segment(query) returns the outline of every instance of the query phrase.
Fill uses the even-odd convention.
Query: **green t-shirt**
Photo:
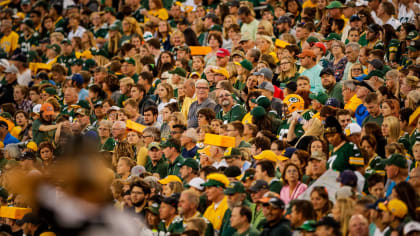
[[[231,108],[232,109],[225,114],[224,114],[223,110],[219,111],[216,116],[216,119],[220,119],[221,120],[226,124],[230,123],[234,121],[242,121],[242,118],[245,116],[246,112],[244,108],[241,105],[237,104],[236,104]]]
[[[170,163],[169,159],[168,162],[168,175],[174,175],[178,176],[179,175],[180,165],[184,160],[184,159],[180,154],[175,160],[173,163]]]
[[[40,131],[39,129],[42,124],[42,123],[39,118],[33,122],[32,127],[33,137],[33,141],[38,145],[42,142],[46,141],[51,143],[53,141],[55,133],[55,129],[50,131]],[[54,122],[50,125],[54,125],[56,123]]]

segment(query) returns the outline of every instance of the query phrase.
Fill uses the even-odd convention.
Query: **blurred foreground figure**
[[[82,145],[82,140],[76,140],[74,143],[69,145],[69,151],[57,161],[56,165],[52,166],[47,175],[39,176],[22,175],[16,171],[16,182],[13,186],[22,186],[16,190],[27,196],[34,213],[41,219],[48,224],[50,229],[58,235],[117,235],[121,236],[142,235],[151,235],[151,231],[143,224],[142,220],[127,213],[119,211],[113,207],[113,203],[109,186],[114,177],[112,172],[105,164],[105,162],[98,152],[84,147],[89,145],[89,143]]]

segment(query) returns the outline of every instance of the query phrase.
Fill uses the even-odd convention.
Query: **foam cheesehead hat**
[[[231,147],[235,147],[235,138],[233,137],[218,135],[207,133],[205,135],[204,144],[222,147],[227,147],[225,148]]]
[[[254,155],[254,159],[259,160],[268,160],[273,162],[277,162],[278,160],[283,161],[283,160],[287,160],[289,159],[283,156],[280,156],[276,155],[273,151],[269,150],[264,150],[259,154],[255,156]]]
[[[230,183],[228,179],[224,174],[216,173],[212,173],[207,176],[207,181],[203,184],[200,185],[207,187],[219,187],[226,188],[228,187]]]

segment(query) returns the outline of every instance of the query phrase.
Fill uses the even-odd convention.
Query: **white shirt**
[[[31,72],[28,68],[27,70],[26,70],[22,73],[20,74],[19,72],[17,75],[17,81],[19,85],[23,85],[28,86],[31,81],[32,81]]]
[[[408,8],[403,4],[399,4],[398,15],[398,20],[402,23],[414,23],[415,19],[415,14],[413,10],[409,8]]]
[[[79,27],[75,30],[77,31],[73,31],[71,30],[68,35],[68,39],[71,40],[72,40],[72,38],[76,36],[82,38],[83,33],[87,30],[83,27],[81,26],[77,26]]]
[[[228,167],[228,164],[227,164],[225,159],[223,159],[219,162],[215,162],[211,165],[213,166],[217,169],[219,169],[221,167]]]
[[[389,25],[393,26],[393,27],[396,31],[401,24],[400,21],[396,19],[392,16],[391,17],[385,24],[389,24]]]

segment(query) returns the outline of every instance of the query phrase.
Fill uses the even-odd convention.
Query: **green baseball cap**
[[[221,25],[214,25],[208,30],[211,31],[216,31],[223,32],[223,29]]]
[[[182,77],[186,77],[186,72],[183,68],[179,67],[177,67],[173,70],[168,72],[171,74],[175,74],[178,75]]]
[[[298,226],[298,230],[300,230],[308,232],[315,232],[316,229],[315,224],[316,226],[316,221],[312,220],[309,220],[305,221],[299,228]]]
[[[57,95],[57,92],[55,88],[51,87],[46,87],[43,89],[43,93],[44,92],[50,95]]]
[[[323,41],[339,40],[341,40],[341,36],[339,34],[335,33],[332,33],[328,34],[327,38],[323,39]]]
[[[236,182],[232,182],[224,191],[225,194],[228,195],[232,195],[236,193],[246,193],[244,185],[241,182],[237,181]]]
[[[104,12],[108,13],[112,13],[114,16],[116,13],[116,12],[114,8],[110,7],[105,7],[104,10]]]
[[[90,111],[88,109],[80,107],[80,108],[77,109],[75,113],[77,115],[89,116],[90,115]]]
[[[253,65],[252,64],[249,60],[245,59],[241,61],[240,64],[242,67],[250,71],[253,69]]]
[[[126,62],[133,65],[136,65],[135,60],[133,58],[129,57],[125,57],[122,62]]]
[[[266,108],[270,106],[271,104],[270,100],[265,96],[259,96],[259,97],[255,99],[251,99],[251,102],[255,103],[260,106],[264,108]]]
[[[391,155],[391,157],[386,160],[385,164],[388,165],[394,165],[400,168],[407,168],[407,162],[406,158],[403,155],[395,153]]]
[[[191,167],[194,170],[198,171],[199,169],[199,165],[197,161],[192,158],[186,158],[183,162],[178,164],[180,167],[185,166]]]
[[[33,21],[27,18],[23,21],[23,24],[27,25],[28,27],[33,28],[34,26],[34,25]]]
[[[155,202],[151,204],[151,206],[145,208],[146,211],[150,211],[151,213],[155,215],[159,215],[159,209],[160,207],[158,203]]]
[[[4,118],[12,120],[13,119],[12,115],[8,112],[2,112],[1,114],[0,112],[0,116]]]
[[[88,70],[91,68],[97,66],[96,61],[92,59],[86,59],[86,60],[83,65],[83,70],[89,71]]]
[[[160,150],[161,148],[160,144],[157,142],[153,142],[148,145],[148,150],[151,150],[152,148],[156,148]]]
[[[72,67],[74,65],[83,66],[83,60],[79,58],[80,59],[77,59],[73,60],[70,64]]]
[[[365,80],[369,80],[371,77],[376,76],[382,78],[384,78],[385,74],[380,70],[374,70],[370,72],[369,73],[364,79]]]
[[[308,43],[314,43],[319,42],[319,39],[313,36],[309,36],[306,41]]]
[[[61,53],[61,49],[59,45],[55,44],[51,44],[53,45],[49,45],[45,46],[49,49],[53,49],[57,54],[59,54]]]
[[[319,102],[323,105],[325,105],[326,100],[327,102],[328,96],[328,95],[322,92],[315,93],[313,93],[309,94],[309,98],[313,100],[315,100]]]
[[[325,8],[330,9],[338,9],[346,7],[339,1],[333,1]]]
[[[181,147],[179,146],[180,145],[174,142],[170,139],[169,139],[165,141],[160,144],[161,149],[162,148],[171,147],[177,148],[175,149],[180,150]]]
[[[409,46],[406,48],[411,51],[416,51],[420,50],[420,39],[416,40],[413,40],[411,41]]]
[[[411,31],[407,34],[406,39],[408,40],[412,40],[418,37],[419,36],[417,31]]]
[[[262,106],[256,106],[256,107],[252,109],[251,114],[253,117],[257,118],[257,119],[262,117],[266,115],[267,114],[265,110]]]
[[[61,42],[61,44],[70,44],[71,45],[72,44],[70,40],[68,39],[63,39]]]

